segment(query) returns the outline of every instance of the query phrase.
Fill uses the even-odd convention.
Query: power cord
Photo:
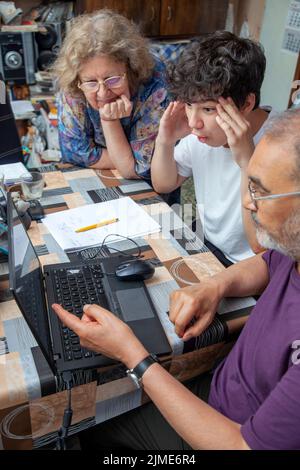
[[[134,258],[140,258],[141,256],[141,248],[137,243],[135,240],[125,236],[117,234],[108,234],[103,240],[101,246],[100,245],[100,250],[102,249],[105,243],[106,239],[112,236],[116,236],[130,241],[131,242],[136,246],[138,250],[138,254],[136,255],[130,255]],[[127,254],[125,250],[120,250],[112,246],[111,245],[110,249],[120,253],[123,256],[128,256],[128,252]]]
[[[93,247],[93,253],[88,255],[87,258],[90,259],[96,259],[103,249],[104,245],[105,247],[105,242],[108,238],[113,236],[116,237],[116,236],[126,240],[128,240],[134,244],[137,247],[138,253],[135,255],[130,254],[131,258],[137,259],[141,257],[142,252],[141,248],[134,239],[122,235],[116,234],[108,234],[103,240],[100,246],[101,247]],[[130,255],[125,251],[127,250],[120,250],[112,246],[110,246],[110,250],[116,251],[116,252],[120,253],[121,256],[128,256]],[[85,257],[82,255],[89,250],[88,248],[84,250],[79,251],[81,257]]]
[[[56,443],[56,447],[55,450],[66,450],[66,438],[68,437],[68,433],[72,420],[73,411],[71,405],[71,391],[73,383],[71,371],[66,371],[62,373],[62,379],[65,385],[67,390],[68,402],[67,406],[64,411],[63,417],[62,424],[58,432]]]
[[[61,374],[62,380],[66,386],[68,397],[68,402],[67,406],[64,411],[62,423],[57,435],[56,444],[55,450],[66,450],[66,440],[68,436],[68,432],[71,425],[73,412],[71,405],[71,391],[73,383],[71,371],[66,371]],[[140,247],[135,240],[125,236],[117,234],[108,234],[103,240],[100,247],[96,248],[92,256],[89,256],[89,259],[95,259],[102,250],[106,240],[112,236],[116,236],[130,241],[137,247],[138,253],[135,255],[129,254],[133,259],[137,259],[141,258],[142,251]],[[123,256],[130,256],[125,250],[120,250],[114,247],[110,247],[110,249],[120,253]],[[79,252],[83,258],[82,253],[86,250],[83,250]],[[115,273],[107,273],[107,275],[115,275]]]

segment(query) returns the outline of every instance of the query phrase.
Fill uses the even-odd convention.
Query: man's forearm
[[[102,120],[101,123],[105,138],[106,142],[107,149],[109,157],[112,162],[114,166],[120,173],[124,178],[133,179],[139,179],[135,171],[135,160],[129,143],[126,137],[123,129],[119,120],[110,121],[106,121]]]
[[[154,364],[145,373],[143,377],[143,384],[145,391],[158,408],[169,423],[182,438],[194,449],[205,449],[209,450],[222,449],[229,449],[242,450],[248,448],[240,432],[240,425],[230,420],[215,410],[193,394],[185,387],[174,378],[158,364]]]
[[[220,292],[220,297],[241,297],[261,294],[266,287],[269,281],[269,272],[266,264],[262,257],[262,253],[247,259],[239,262],[231,266],[225,270],[211,277],[217,282]]]
[[[151,173],[152,183],[155,190],[160,193],[167,193],[172,191],[177,188],[177,184],[178,176],[176,163],[174,159],[174,149],[175,145],[171,144],[167,144],[161,143],[158,138],[155,145],[155,149],[151,164]]]

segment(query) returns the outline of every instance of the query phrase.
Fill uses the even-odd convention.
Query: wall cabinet
[[[140,25],[141,29],[146,36],[154,36],[159,35],[160,0],[150,0],[146,1],[142,0],[124,0],[126,1],[118,0],[76,0],[76,13],[92,12],[98,9],[107,8],[114,10],[132,20],[136,23]]]
[[[105,8],[109,8],[118,12],[131,19],[135,22],[140,25],[142,32],[146,35],[151,37],[155,36],[166,37],[186,37],[217,30],[225,27],[226,18],[229,0],[127,0],[76,0],[76,13],[92,12],[98,9]]]
[[[162,0],[161,3],[160,28],[160,34],[164,36],[187,35],[195,35],[209,32],[224,28],[225,26],[228,5],[228,1],[218,0]]]

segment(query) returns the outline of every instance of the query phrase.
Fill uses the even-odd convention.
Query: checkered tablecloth
[[[135,239],[145,259],[150,259],[156,266],[155,277],[145,282],[173,350],[173,355],[165,358],[162,365],[180,380],[185,380],[211,368],[217,358],[225,355],[231,347],[231,343],[218,342],[206,347],[204,343],[218,337],[218,322],[213,326],[208,335],[192,345],[185,345],[176,335],[168,317],[169,294],[176,288],[186,286],[188,282],[193,283],[224,269],[196,235],[192,233],[182,220],[152,189],[146,182],[139,180],[123,180],[117,171],[83,169],[64,167],[44,173],[46,185],[41,202],[47,214],[123,196],[130,196],[163,227],[161,233]],[[3,275],[0,310],[0,449],[39,447],[52,441],[62,421],[63,412],[67,402],[67,396],[62,383],[54,377],[14,300],[7,300],[3,292],[8,292],[8,282]],[[134,385],[126,375],[123,365],[115,365],[100,370],[82,371],[74,374],[75,386],[72,391],[73,418],[70,434],[89,427],[139,406],[148,399],[142,390],[136,390]],[[42,265],[64,262],[90,256],[90,251],[68,254],[63,251],[42,223],[32,222],[29,233]],[[238,318],[250,311],[247,305],[237,303],[231,316],[225,314],[224,319]],[[137,249],[127,240],[114,243],[115,248],[132,252]],[[102,256],[110,256],[113,252],[110,245],[102,251]]]

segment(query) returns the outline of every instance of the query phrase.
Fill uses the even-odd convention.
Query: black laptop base
[[[84,304],[96,304],[111,311],[130,326],[136,335],[148,350],[159,355],[171,353],[171,349],[146,288],[142,282],[135,282],[125,283],[119,280],[113,275],[115,267],[121,262],[118,256],[100,261],[96,260],[86,261],[83,265],[79,263],[65,263],[54,265],[48,265],[44,267],[44,273],[48,303],[48,311],[51,330],[53,355],[58,373],[59,371],[100,367],[115,363],[115,361],[81,347],[78,336],[65,326],[64,327],[50,306],[54,303],[58,303],[71,313],[81,318]]]
[[[21,311],[31,330],[38,344],[41,348],[54,374],[70,370],[93,368],[113,364],[112,360],[93,352],[81,348],[79,339],[76,334],[63,325],[51,308],[52,303],[58,303],[71,313],[81,318],[84,304],[97,304],[111,311],[127,323],[147,349],[156,354],[170,354],[171,349],[148,292],[143,282],[123,282],[115,277],[115,269],[125,259],[118,256],[93,260],[86,260],[45,266],[43,272],[37,254],[8,192],[7,203],[7,213],[9,232],[9,278],[10,286]]]

